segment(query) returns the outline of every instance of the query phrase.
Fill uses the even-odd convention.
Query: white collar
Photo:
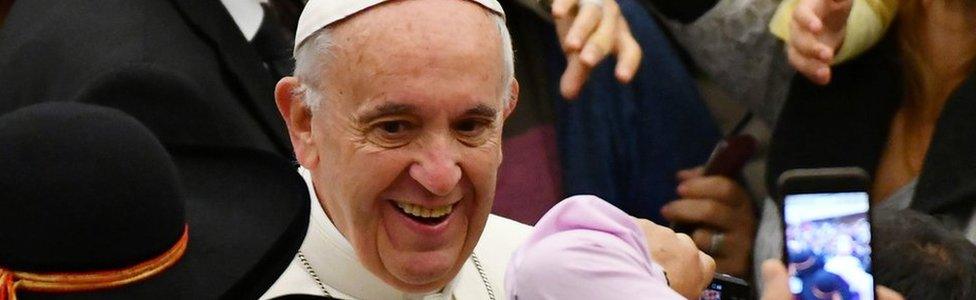
[[[220,0],[227,10],[239,29],[247,40],[251,41],[257,33],[263,20],[264,11],[260,4],[268,2],[266,0]]]
[[[364,268],[360,263],[352,246],[338,230],[325,213],[315,192],[309,170],[300,167],[299,172],[308,184],[311,201],[311,215],[308,232],[300,249],[331,295],[338,298],[373,299],[451,299],[458,282],[465,272],[460,272],[441,292],[426,294],[409,294],[402,292],[387,284]]]

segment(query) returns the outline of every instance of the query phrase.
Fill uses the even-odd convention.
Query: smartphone
[[[747,162],[752,158],[756,151],[758,143],[754,137],[748,134],[738,135],[727,137],[716,146],[705,165],[703,175],[706,176],[718,175],[730,177],[736,176],[742,169]]]
[[[744,300],[751,299],[750,295],[751,291],[747,282],[742,279],[725,274],[720,273],[716,273],[708,287],[703,291],[700,300]]]
[[[872,248],[871,203],[868,189],[870,181],[866,172],[859,168],[824,168],[820,169],[797,169],[784,172],[779,178],[778,184],[784,234],[783,243],[784,259],[790,274],[789,287],[795,299],[849,299],[866,300],[875,299],[875,285],[871,266]]]

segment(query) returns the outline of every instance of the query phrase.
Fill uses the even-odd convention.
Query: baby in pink
[[[536,225],[533,233],[512,257],[506,275],[506,292],[510,299],[685,299],[671,288],[661,266],[652,260],[646,246],[647,242],[643,232],[629,215],[601,199],[594,196],[575,196],[562,201],[545,214]]]

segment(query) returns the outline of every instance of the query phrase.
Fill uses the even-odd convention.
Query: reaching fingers
[[[686,180],[702,176],[704,172],[704,167],[701,166],[690,169],[680,170],[676,175],[679,181],[686,181]]]
[[[831,74],[829,66],[818,60],[808,58],[799,53],[793,46],[787,46],[787,56],[790,63],[797,71],[802,74],[815,84],[824,85],[829,83]]]
[[[819,60],[828,65],[833,60],[834,52],[833,48],[821,42],[817,35],[811,32],[795,23],[790,23],[790,38],[789,45],[795,48],[799,54],[803,55],[811,59]]]
[[[709,251],[711,240],[715,232],[711,230],[699,228],[694,231],[691,236],[695,243],[697,247],[703,251]]]
[[[686,180],[680,183],[677,188],[677,194],[683,198],[712,199],[716,201],[732,207],[738,207],[745,204],[749,201],[748,193],[737,183],[728,177],[720,176],[705,176]]]
[[[595,66],[607,56],[614,47],[615,36],[620,16],[619,8],[615,1],[604,1],[600,6],[602,14],[601,21],[595,31],[590,35],[582,49],[580,56],[585,64],[591,67]],[[594,5],[585,5],[585,7]]]
[[[580,8],[579,12],[575,17],[567,33],[563,47],[564,52],[568,53],[580,51],[583,47],[585,41],[592,39],[592,35],[595,35],[594,30],[599,30],[597,26],[607,22],[602,22],[604,14],[599,5],[587,4],[583,4]]]
[[[578,0],[554,0],[551,5],[552,10],[551,11],[554,18],[559,19],[570,18],[572,13],[572,9],[576,7]]]
[[[816,1],[799,1],[792,15],[794,22],[815,34],[819,34],[823,29],[823,23],[819,16],[816,13]]]
[[[672,222],[680,224],[701,224],[720,231],[730,231],[734,224],[733,220],[736,215],[732,208],[724,204],[714,201],[706,199],[682,199],[670,203],[664,206],[661,211],[662,215],[667,219]]]
[[[629,83],[633,78],[640,64],[642,56],[642,51],[639,45],[633,36],[626,21],[623,17],[618,17],[618,31],[616,35],[616,50],[617,64],[615,68],[615,75],[618,80],[623,83]]]
[[[560,80],[560,91],[563,97],[568,100],[576,99],[591,70],[590,66],[584,65],[577,54],[567,54],[567,67]]]

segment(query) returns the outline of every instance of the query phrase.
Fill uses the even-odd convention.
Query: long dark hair
[[[924,10],[922,0],[901,0],[897,20],[894,28],[899,36],[898,40],[901,56],[905,70],[906,96],[911,101],[921,101],[928,98],[933,93],[930,89],[940,81],[945,79],[937,78],[931,74],[933,71],[929,61],[919,47],[926,44],[920,39],[919,26],[923,20],[920,12]],[[954,9],[967,10],[971,12],[976,12],[976,0],[936,0],[935,5],[947,5]],[[974,61],[976,61],[976,50],[969,55],[968,61],[964,63],[967,73],[971,73],[974,68]],[[905,103],[911,106],[912,103]]]

